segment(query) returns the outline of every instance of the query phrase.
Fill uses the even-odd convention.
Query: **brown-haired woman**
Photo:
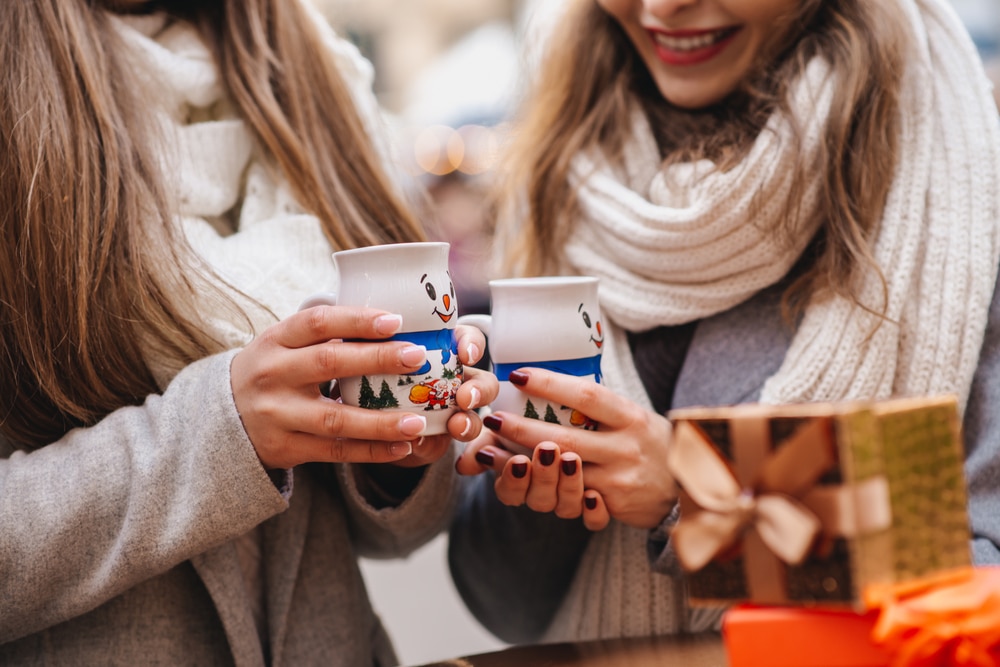
[[[420,437],[425,421],[416,415],[349,408],[318,388],[334,378],[365,373],[409,372],[424,362],[425,350],[403,342],[343,343],[341,339],[384,339],[400,329],[400,315],[363,308],[319,307],[296,313],[297,304],[314,291],[335,288],[330,250],[424,239],[389,172],[367,63],[304,2],[279,0],[168,1],[19,0],[0,3],[0,255],[0,658],[2,664],[393,664],[393,651],[367,599],[356,561],[357,554],[403,555],[445,527],[456,491],[449,436]],[[496,395],[496,380],[470,368],[448,428],[459,439],[479,434],[481,423],[470,409]],[[464,331],[459,344],[461,361],[473,365],[485,343],[477,332]]]
[[[489,430],[468,447],[457,467],[467,475],[493,469],[499,501],[569,518],[601,532],[588,537],[578,522],[545,521],[550,515],[503,511],[488,475],[452,527],[450,553],[456,583],[473,611],[489,628],[514,642],[699,631],[713,627],[718,612],[696,613],[686,607],[681,579],[656,573],[672,569],[667,539],[678,490],[665,465],[672,429],[663,414],[672,407],[763,401],[777,403],[955,393],[965,410],[976,558],[1000,562],[995,489],[1000,478],[1000,437],[982,406],[1000,389],[1000,353],[983,332],[1000,324],[1000,305],[990,311],[1000,249],[1000,126],[975,47],[944,0],[572,0],[555,25],[515,137],[498,239],[508,274],[535,275],[562,273],[599,276],[606,336],[602,365],[605,386],[527,367],[508,378],[528,393],[577,409],[601,424],[596,431],[571,429],[502,412],[484,418],[486,427],[535,450],[532,458],[503,451]]]

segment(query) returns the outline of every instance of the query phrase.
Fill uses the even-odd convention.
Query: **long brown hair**
[[[787,111],[787,88],[817,53],[828,59],[838,76],[839,86],[835,94],[818,165],[804,164],[795,173],[806,174],[823,168],[819,210],[824,217],[816,262],[786,296],[793,307],[817,290],[828,289],[857,300],[850,291],[851,279],[864,265],[877,271],[868,241],[881,216],[891,183],[896,159],[900,79],[904,64],[905,35],[898,12],[881,0],[804,0],[775,33],[782,36],[765,50],[752,76],[720,105],[697,111],[680,110],[664,100],[626,34],[593,0],[575,0],[543,53],[542,63],[520,115],[501,178],[498,234],[505,239],[503,272],[536,276],[557,270],[561,247],[571,232],[578,204],[569,176],[574,154],[598,145],[611,160],[620,160],[630,126],[629,113],[636,99],[650,118],[665,161],[707,157],[724,171],[743,158],[773,112]],[[785,221],[800,213],[796,205],[806,183],[800,178],[785,205]],[[877,310],[880,304],[861,304]]]
[[[144,355],[165,355],[183,365],[222,348],[177,304],[205,284],[181,270],[197,261],[173,227],[173,213],[150,142],[153,132],[120,41],[100,0],[21,0],[0,4],[0,211],[0,434],[26,448],[45,445],[75,426],[92,424],[116,408],[140,402],[158,388]],[[382,243],[423,240],[421,229],[385,176],[346,86],[322,44],[319,31],[297,0],[225,0],[202,2],[186,1],[157,3],[200,27],[213,47],[229,92],[260,144],[287,177],[301,203],[318,216],[332,245],[339,249]],[[133,0],[105,0],[107,9],[126,10],[147,4]]]

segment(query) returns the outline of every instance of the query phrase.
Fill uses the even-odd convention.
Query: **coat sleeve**
[[[1000,289],[995,288],[982,350],[964,416],[963,430],[966,450],[966,473],[968,488],[973,560],[978,565],[1000,565]]]
[[[229,365],[235,351],[206,358],[181,371],[161,395],[150,395],[142,405],[118,409],[92,427],[75,429],[57,441],[30,453],[5,451],[0,461],[0,622],[0,643],[13,640],[85,613],[143,581],[240,534],[287,507],[287,500],[264,470],[243,428],[230,391]]]

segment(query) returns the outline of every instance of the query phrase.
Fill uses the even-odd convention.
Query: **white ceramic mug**
[[[338,292],[312,295],[300,306],[300,310],[319,305],[345,305],[377,308],[402,315],[402,330],[386,340],[408,342],[426,347],[427,357],[424,366],[416,371],[403,375],[374,374],[369,376],[339,378],[338,383],[343,403],[366,408],[409,411],[426,417],[427,425],[422,435],[446,434],[448,417],[457,410],[455,395],[463,380],[464,370],[458,358],[455,331],[458,310],[454,287],[449,268],[449,244],[444,242],[419,242],[381,245],[336,252],[332,256],[339,278]]]
[[[491,301],[490,314],[472,314],[459,317],[459,324],[475,326],[486,334],[492,369],[500,382],[499,397],[491,404],[492,408],[554,423],[593,430],[597,425],[593,420],[574,409],[529,396],[508,380],[510,372],[523,367],[542,368],[601,382],[601,354],[604,341],[598,297],[598,278],[586,276],[499,279],[489,282]]]

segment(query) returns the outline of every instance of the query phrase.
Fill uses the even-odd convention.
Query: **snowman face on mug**
[[[599,353],[604,343],[604,337],[600,319],[592,319],[590,312],[599,312],[594,305],[588,306],[582,302],[577,309],[586,328],[586,331],[589,336],[589,342],[593,344]]]
[[[419,281],[425,298],[429,300],[432,306],[429,312],[431,317],[436,317],[439,321],[436,325],[442,323],[446,324],[457,314],[457,303],[454,284],[449,271],[435,275],[423,274]],[[430,323],[434,324],[432,319]]]

